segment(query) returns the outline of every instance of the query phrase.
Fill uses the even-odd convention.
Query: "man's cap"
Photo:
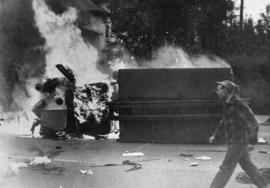
[[[234,91],[238,88],[238,84],[237,86],[234,82],[227,80],[223,80],[225,81],[217,82],[217,84],[221,85],[230,91]]]

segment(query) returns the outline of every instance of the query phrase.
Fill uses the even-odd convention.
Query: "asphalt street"
[[[148,188],[168,188],[172,187],[189,188],[208,188],[224,157],[226,149],[225,145],[192,145],[170,144],[128,143],[119,143],[115,139],[103,140],[95,140],[86,138],[82,139],[58,140],[54,140],[38,138],[33,138],[29,135],[25,134],[11,134],[0,128],[0,144],[1,148],[0,157],[0,188],[82,188],[115,188],[133,188],[137,187]],[[269,143],[262,145],[257,145],[255,150],[250,154],[254,162],[259,168],[270,167],[270,126],[260,126],[259,137],[263,137]],[[235,181],[235,176],[243,170],[238,166],[228,184],[226,188],[254,188],[255,186],[251,184],[241,184]],[[50,159],[50,163],[41,165],[34,164],[30,165],[31,161],[40,156],[46,156]],[[139,163],[141,168],[129,171],[133,166],[122,161],[134,162]],[[123,153],[132,153],[135,152],[140,152],[144,154],[143,156],[123,156]],[[195,158],[204,156],[209,157],[208,160],[200,160]],[[259,151],[269,151],[269,153],[262,153]],[[190,166],[191,163],[198,163],[194,166]],[[15,165],[22,165],[20,168]]]

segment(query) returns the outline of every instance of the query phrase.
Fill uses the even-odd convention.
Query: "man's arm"
[[[259,126],[254,114],[251,109],[250,109],[248,105],[244,104],[243,103],[240,107],[239,114],[240,119],[244,122],[244,131],[246,131],[248,139],[249,144],[255,144],[257,143],[258,133]]]
[[[222,126],[223,128],[224,122],[223,117],[218,124],[217,128],[215,130],[212,135],[209,139],[209,143],[213,143],[213,141],[217,138],[215,137],[219,136],[219,134],[221,131]]]

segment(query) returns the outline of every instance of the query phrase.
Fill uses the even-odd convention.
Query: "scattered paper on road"
[[[267,142],[263,137],[259,137],[258,140],[258,144],[267,144]]]
[[[199,156],[201,157],[196,157],[196,159],[200,160],[207,161],[211,160],[211,157],[205,156]]]
[[[86,170],[80,170],[81,173],[87,175],[93,175],[95,173],[90,169]]]
[[[42,156],[44,157],[37,157],[30,162],[29,164],[32,165],[36,165],[47,164],[51,163],[51,159],[50,159],[46,156]]]
[[[190,167],[194,167],[199,165],[200,164],[194,162],[189,164]]]
[[[144,156],[144,153],[140,152],[125,152],[121,155],[124,156]]]

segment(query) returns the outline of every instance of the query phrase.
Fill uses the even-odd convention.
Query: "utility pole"
[[[240,31],[243,31],[243,12],[244,4],[244,0],[241,0],[240,11]]]

